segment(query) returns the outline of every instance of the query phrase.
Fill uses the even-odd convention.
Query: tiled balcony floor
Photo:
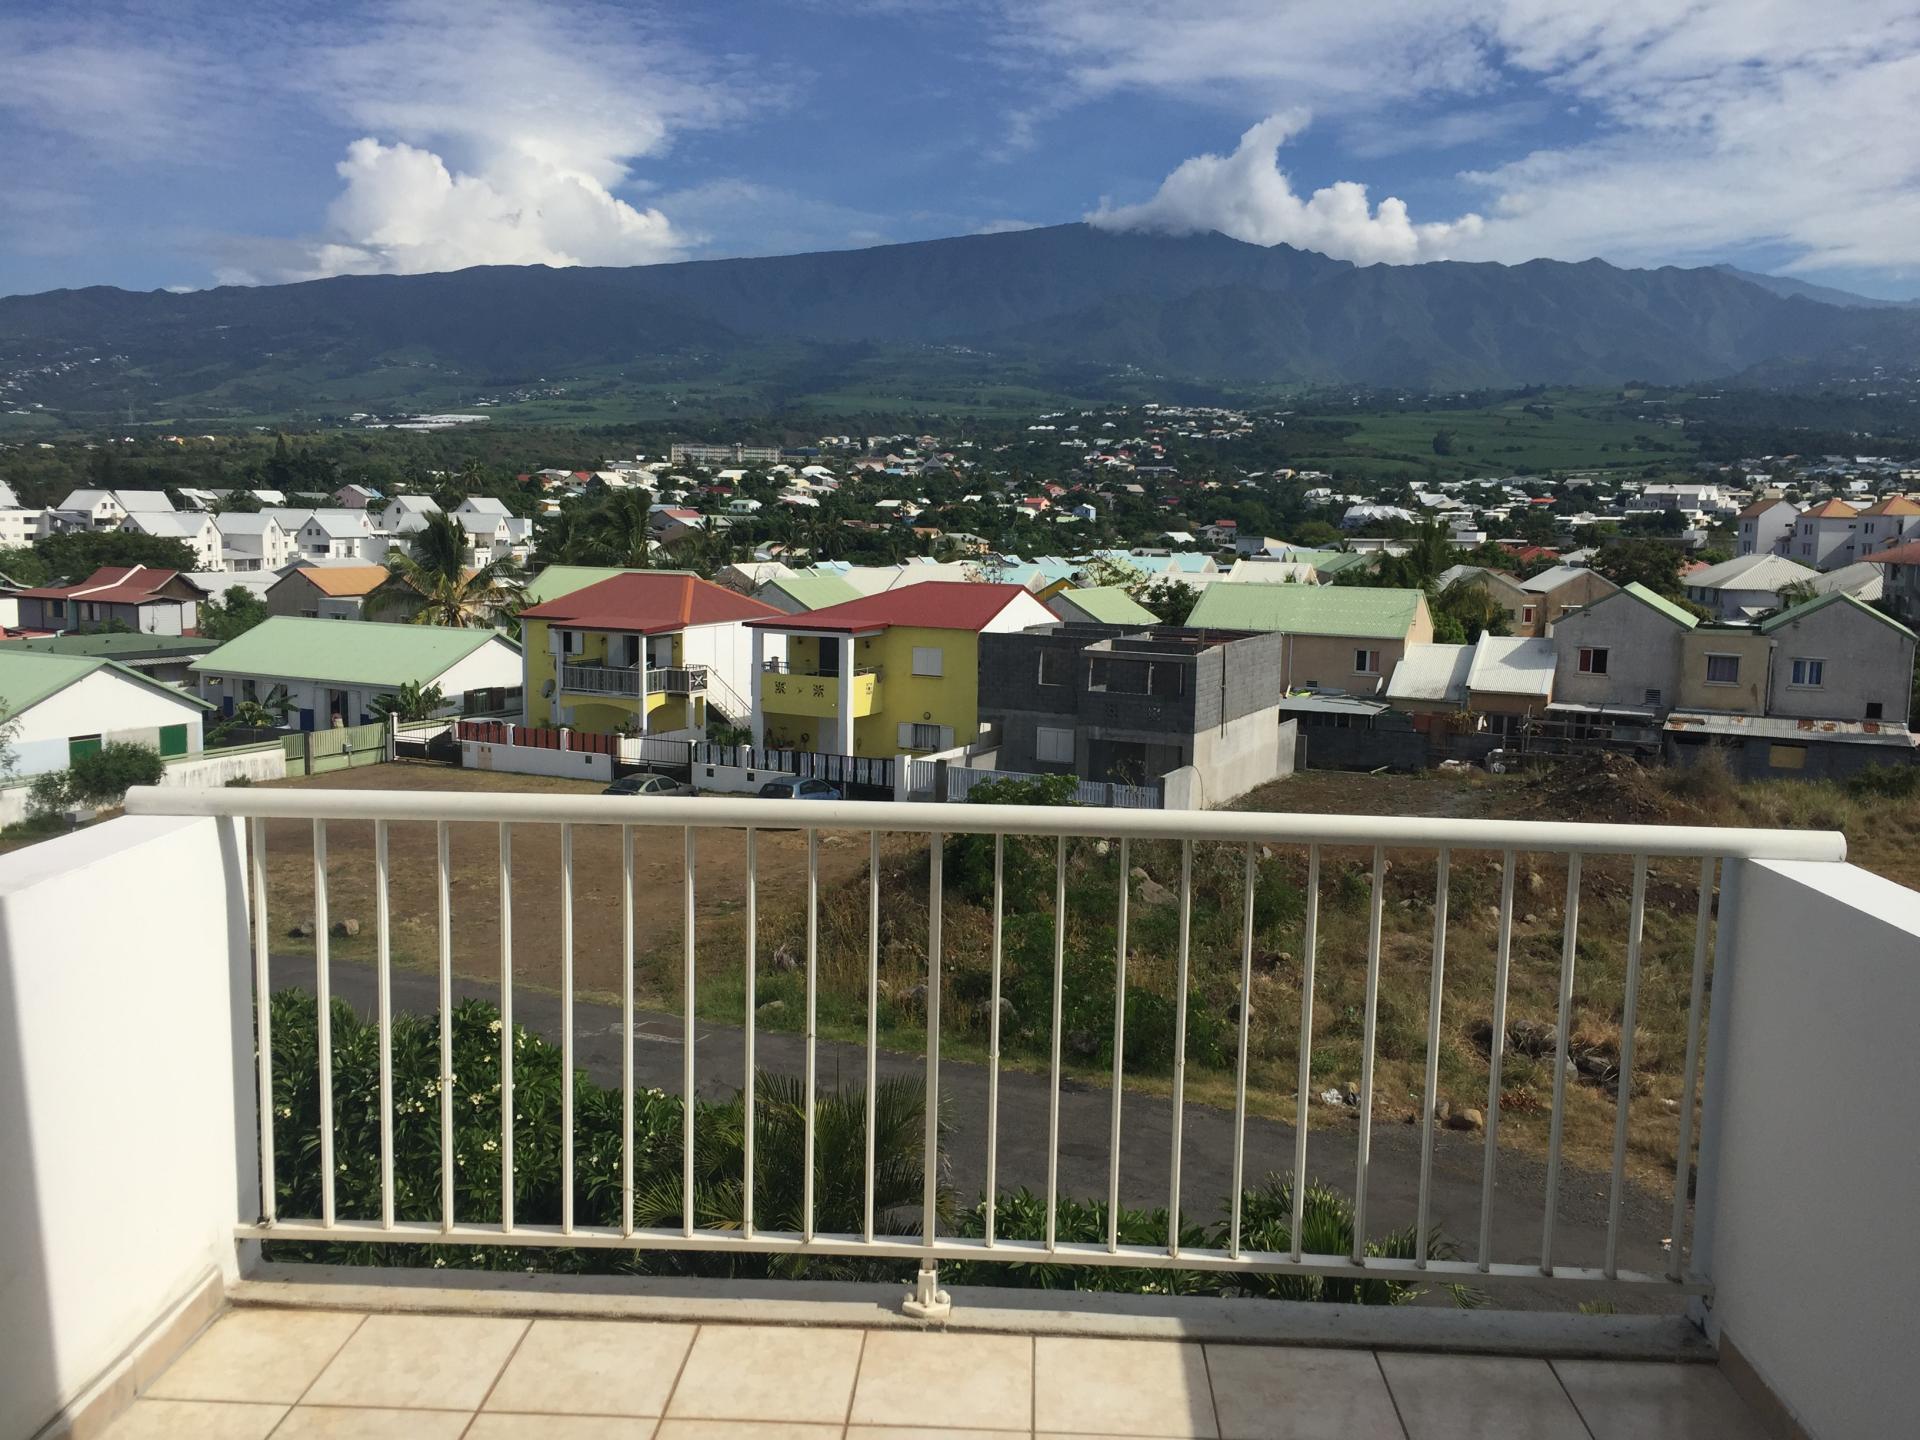
[[[982,1440],[1013,1436],[1241,1437],[1270,1440],[1745,1440],[1766,1433],[1712,1365],[1543,1360],[1266,1346],[884,1330],[380,1314],[242,1308],[224,1313],[109,1431],[110,1440],[755,1440]]]

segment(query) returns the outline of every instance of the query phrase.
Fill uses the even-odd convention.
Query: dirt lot
[[[575,983],[583,995],[618,996],[622,950],[621,841],[615,827],[579,826],[573,831]],[[664,1001],[677,997],[683,937],[683,831],[642,827],[635,835],[636,963],[643,998]],[[512,836],[512,914],[515,977],[549,989],[559,984],[561,926],[560,839],[558,826],[523,825]],[[453,958],[456,972],[478,978],[499,977],[498,827],[458,823],[450,827]],[[393,956],[402,965],[433,965],[438,955],[434,825],[395,822],[390,829],[390,908]],[[745,898],[743,832],[719,831],[696,837],[696,919],[703,974],[738,968]],[[282,783],[288,788],[568,794],[597,794],[598,784],[401,762]],[[374,953],[375,881],[371,822],[331,822],[327,829],[329,915],[359,921],[359,936],[331,940],[333,954],[349,959],[371,959]],[[308,952],[313,942],[290,938],[290,928],[313,915],[312,830],[308,821],[275,821],[268,826],[268,892],[275,949]],[[757,836],[762,911],[788,913],[805,897],[806,847],[801,833],[769,831]],[[820,845],[820,884],[824,895],[864,872],[865,845],[831,834]]]

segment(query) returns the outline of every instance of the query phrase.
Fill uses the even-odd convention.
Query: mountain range
[[[917,365],[1073,373],[1082,389],[1102,376],[1164,379],[1239,391],[1322,383],[1429,388],[1786,378],[1920,363],[1920,310],[1727,267],[1624,269],[1597,260],[1361,266],[1283,245],[1256,247],[1216,233],[1177,237],[1068,225],[855,250],[619,268],[480,267],[452,273],[334,278],[286,285],[143,293],[100,287],[0,298],[0,382],[50,408],[185,407],[370,404],[383,393],[422,395],[422,376],[469,392],[583,374],[670,374],[686,382],[778,362],[789,377],[810,365],[913,354]]]

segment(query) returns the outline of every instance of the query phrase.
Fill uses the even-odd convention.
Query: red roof
[[[751,627],[781,630],[855,632],[896,627],[981,631],[1018,597],[1034,598],[1022,585],[927,580],[813,611],[747,622]]]
[[[1835,497],[1800,513],[1802,519],[1843,518],[1854,519],[1859,513],[1855,507]]]
[[[51,599],[82,599],[115,603],[134,603],[153,598],[155,593],[176,578],[179,572],[136,565],[131,567],[100,567],[85,581],[75,585],[35,587],[17,592],[20,597]]]
[[[1872,563],[1887,565],[1920,565],[1920,541],[1914,541],[1869,554],[1863,557]]]
[[[781,612],[769,605],[695,576],[671,572],[623,573],[522,611],[522,618],[545,620],[584,629],[647,633],[670,633],[694,626],[770,617],[785,618]]]

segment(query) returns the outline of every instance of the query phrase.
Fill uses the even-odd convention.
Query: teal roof
[[[1660,595],[1638,582],[1630,582],[1622,588],[1622,593],[1632,596],[1690,631],[1698,625],[1698,618],[1676,603]]]
[[[0,647],[0,703],[9,717],[17,715],[99,670],[109,670],[134,683],[160,692],[194,708],[210,708],[196,696],[160,682],[116,662],[95,657],[56,655]]]
[[[26,637],[0,641],[0,649],[15,648],[56,655],[113,659],[118,658],[149,659],[170,655],[191,656],[214,649],[216,642],[200,637],[115,632],[111,633],[71,633],[54,636]]]
[[[1845,604],[1892,628],[1909,639],[1920,641],[1920,636],[1893,618],[1847,593],[1835,591],[1810,599],[1780,612],[1763,621],[1758,627],[1760,633],[1769,634],[1781,627],[1801,620],[1822,609],[1835,604]]]
[[[771,578],[762,589],[776,588],[808,612],[861,598],[863,593],[840,575],[803,573]]]
[[[457,629],[423,625],[273,616],[191,664],[194,672],[308,679],[344,684],[396,687],[409,682],[430,683],[461,660],[502,636],[488,627]]]
[[[1057,602],[1076,608],[1097,623],[1133,625],[1137,624],[1150,625],[1159,623],[1157,616],[1137,601],[1123,588],[1116,586],[1070,589],[1059,593],[1049,604]]]
[[[1373,639],[1401,639],[1407,635],[1424,599],[1420,590],[1350,586],[1324,587],[1298,585],[1228,582],[1207,586],[1186,622],[1189,627],[1269,631]]]

